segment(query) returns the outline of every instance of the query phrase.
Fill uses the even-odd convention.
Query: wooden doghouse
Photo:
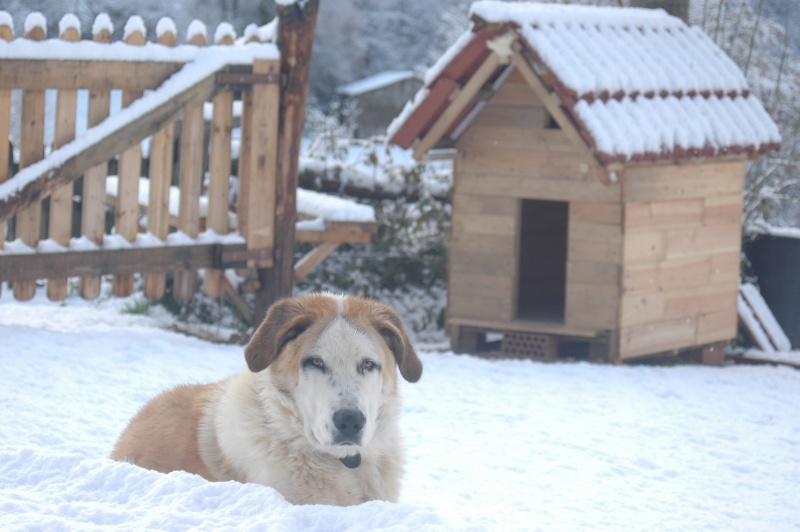
[[[706,34],[659,10],[493,2],[476,2],[471,9],[472,26],[428,72],[425,85],[389,128],[390,142],[413,150],[419,160],[449,148],[455,160],[449,265],[448,328],[455,350],[478,350],[486,332],[503,333],[502,349],[508,354],[552,358],[569,346],[584,348],[615,361],[659,353],[709,348],[736,335],[742,202],[746,159],[780,147],[778,128],[749,90],[743,74]]]

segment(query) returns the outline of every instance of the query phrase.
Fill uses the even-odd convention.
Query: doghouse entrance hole
[[[519,261],[517,303],[517,318],[529,320],[564,322],[566,283],[566,273],[568,226],[568,202],[537,200],[521,200]]]

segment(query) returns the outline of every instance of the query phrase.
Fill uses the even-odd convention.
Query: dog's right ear
[[[306,330],[311,323],[311,318],[307,313],[305,307],[298,299],[288,298],[278,301],[270,307],[264,320],[256,331],[245,349],[245,356],[249,369],[253,372],[259,372],[265,369],[276,359],[283,348],[287,343],[296,338]]]

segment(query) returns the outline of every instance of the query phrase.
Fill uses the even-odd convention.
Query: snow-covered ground
[[[41,294],[30,303],[15,302],[4,285],[0,307],[0,530],[92,530],[101,525],[120,530],[381,530],[800,530],[798,487],[800,479],[800,371],[784,367],[621,366],[480,359],[448,353],[422,352],[425,371],[418,384],[403,383],[404,407],[403,427],[408,451],[408,466],[400,504],[373,502],[356,507],[292,506],[270,487],[210,482],[186,473],[159,474],[105,458],[129,417],[150,397],[174,383],[214,381],[243,367],[242,347],[213,344],[164,330],[156,318],[119,312],[131,301],[110,299],[98,304],[69,299],[66,304],[48,303]]]

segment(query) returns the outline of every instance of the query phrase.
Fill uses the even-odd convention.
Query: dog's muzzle
[[[336,430],[334,437],[334,443],[337,445],[360,445],[363,431],[366,421],[364,414],[360,410],[352,409],[341,409],[334,412],[332,420]]]

